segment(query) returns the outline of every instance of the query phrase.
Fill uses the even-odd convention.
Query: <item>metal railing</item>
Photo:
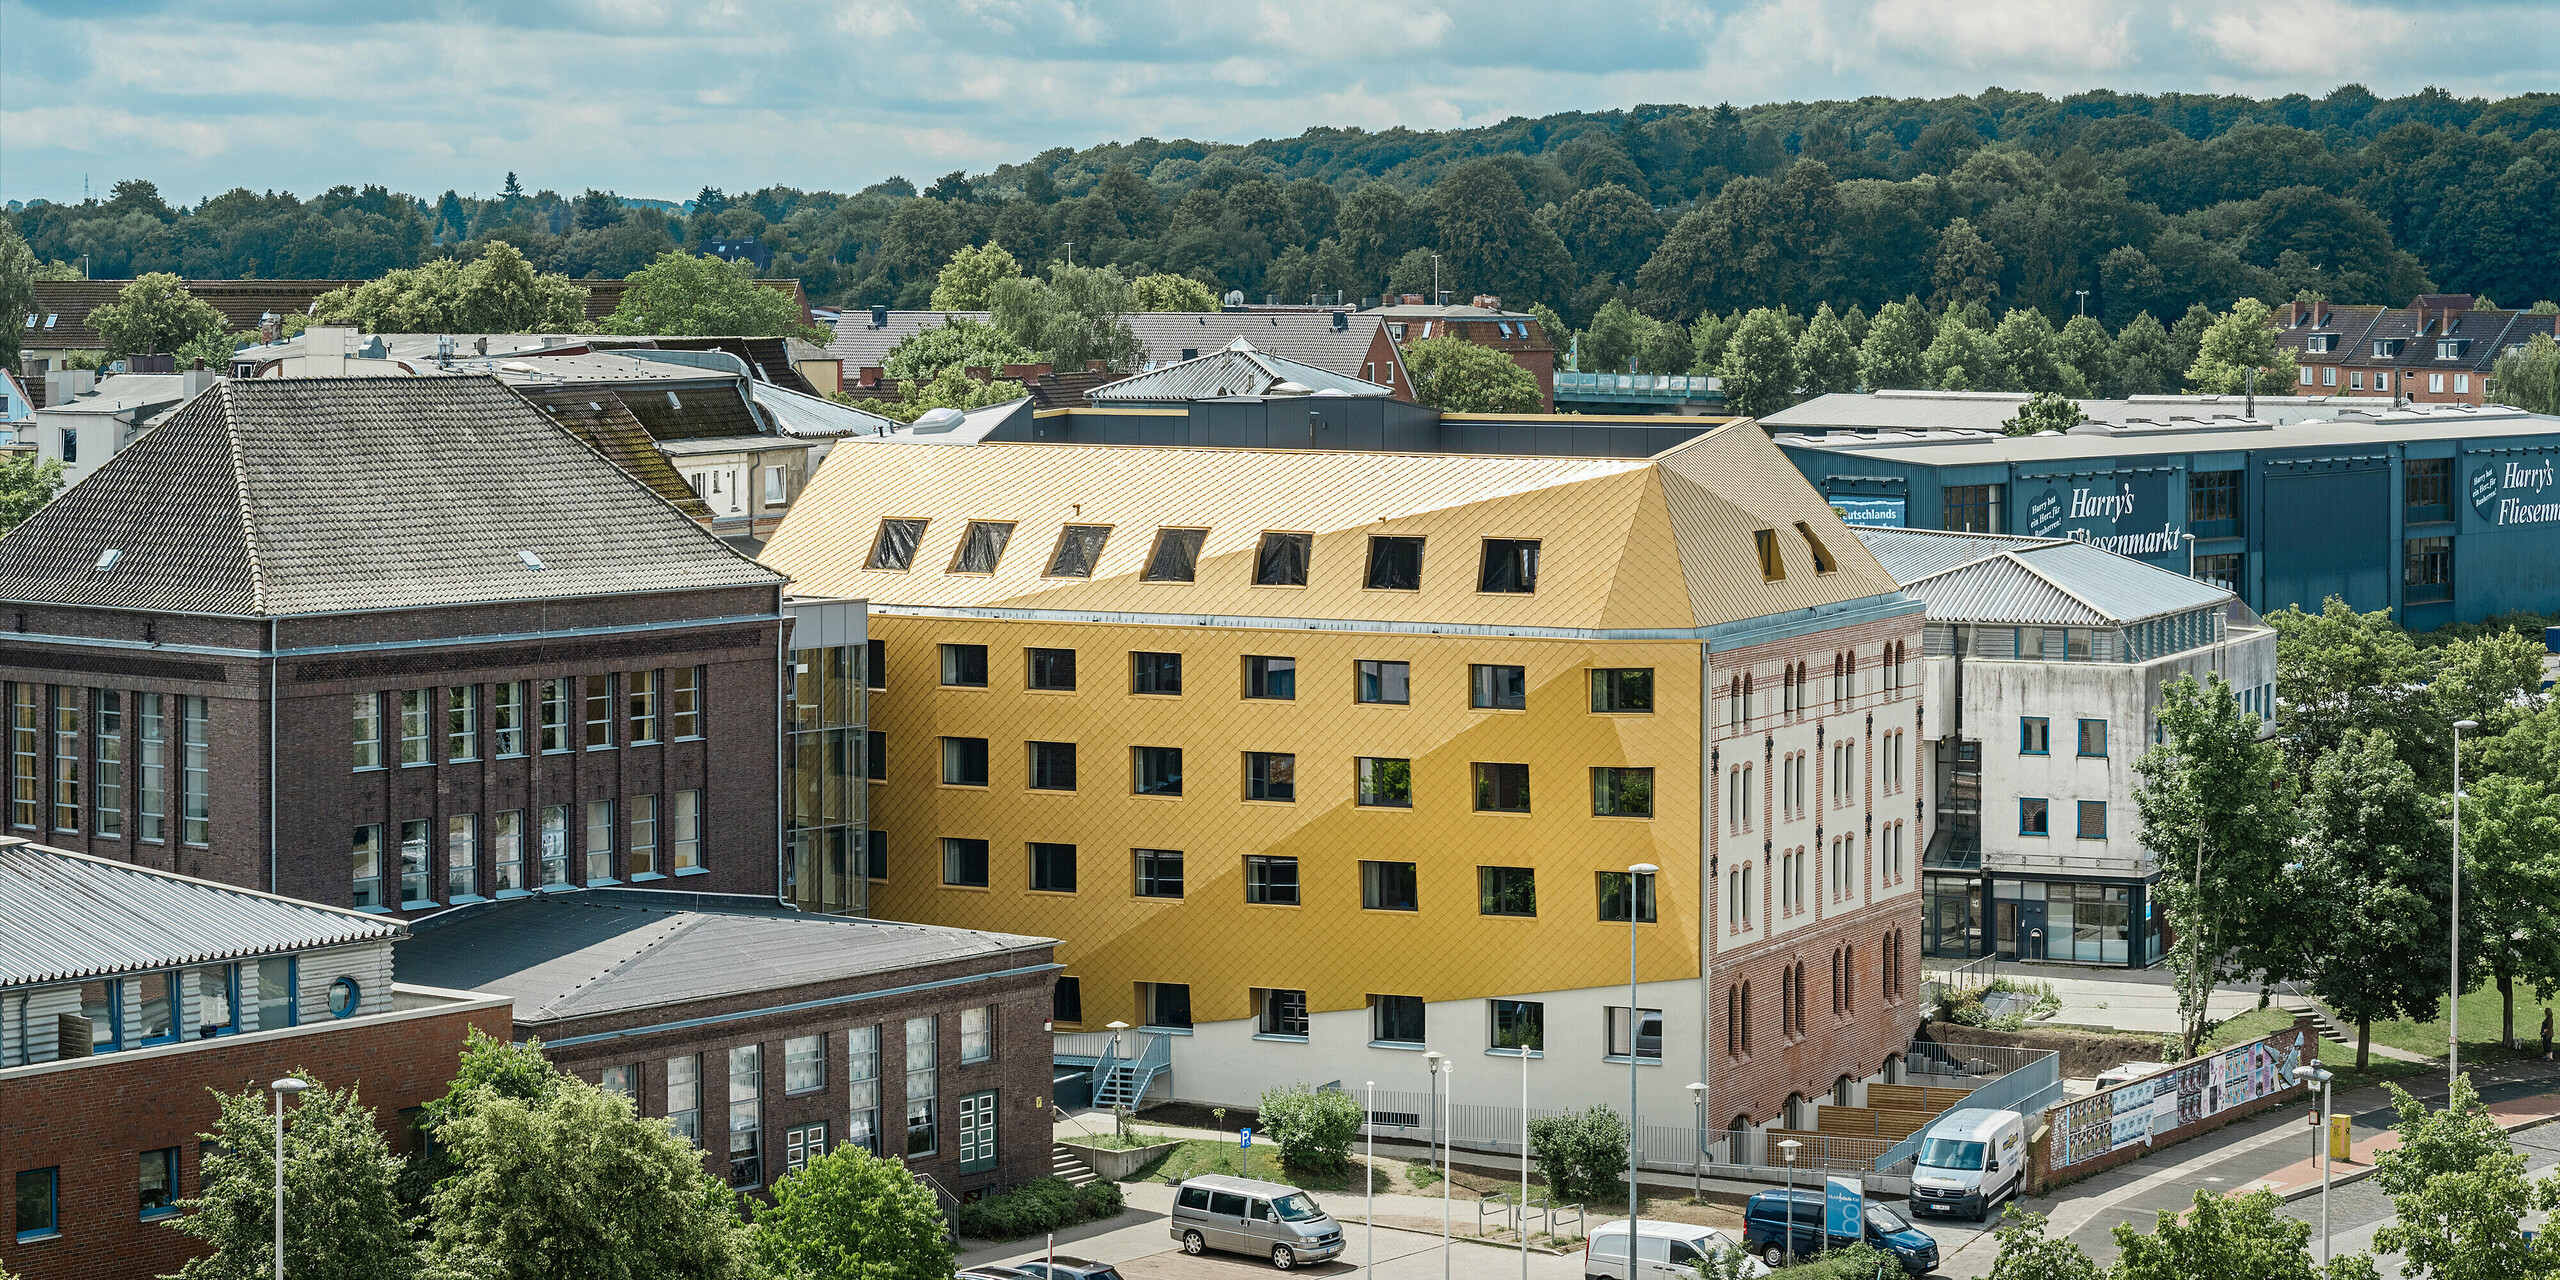
[[[1763,1153],[1760,1134],[1744,1134],[1742,1150],[1734,1150],[1731,1133],[1696,1129],[1694,1117],[1683,1117],[1679,1124],[1640,1123],[1637,1141],[1639,1168],[1650,1173],[1680,1175],[1736,1164],[1781,1167],[1785,1162],[1773,1146]],[[1517,1160],[1522,1150],[1523,1112],[1516,1107],[1458,1103],[1449,1107],[1446,1140],[1453,1149]],[[1412,1115],[1417,1122],[1409,1125],[1377,1120],[1371,1127],[1379,1134],[1427,1144],[1441,1142],[1443,1135],[1428,1093],[1378,1090],[1373,1116]],[[1871,1172],[1883,1168],[1877,1162],[1889,1144],[1879,1139],[1826,1138],[1798,1149],[1797,1168]],[[1579,1108],[1530,1108],[1528,1119],[1579,1114]]]
[[[1113,1035],[1108,1032],[1089,1032],[1067,1033],[1052,1033],[1052,1059],[1099,1059],[1109,1050]]]
[[[1710,376],[1610,373],[1560,371],[1554,374],[1554,385],[1559,398],[1577,398],[1571,394],[1654,398],[1721,399],[1723,394],[1720,382]]]
[[[1924,977],[1939,984],[1943,990],[1957,992],[1977,991],[1985,988],[1997,978],[1999,958],[1995,955],[1987,955],[1964,963],[1950,966],[1933,966],[1924,963]]]

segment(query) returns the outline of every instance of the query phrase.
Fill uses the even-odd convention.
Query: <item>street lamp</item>
[[[309,1087],[307,1081],[290,1076],[272,1081],[270,1087],[276,1099],[274,1206],[275,1243],[274,1248],[274,1280],[284,1280],[285,1233],[284,1228],[285,1100],[288,1095],[298,1095]]]
[[[2467,729],[2476,730],[2479,726],[2475,720],[2463,719],[2453,723],[2453,762],[2452,829],[2453,844],[2451,910],[2452,937],[2451,944],[2452,969],[2450,980],[2448,1080],[2448,1109],[2453,1105],[2452,1089],[2459,1076],[2459,1001],[2463,987],[2460,969],[2459,921],[2461,848],[2460,805],[2462,797],[2460,761],[2460,741],[2462,732]]]
[[[1693,1156],[1693,1204],[1702,1202],[1702,1157],[1705,1150],[1704,1105],[1708,1086],[1702,1082],[1694,1082],[1687,1086],[1692,1095],[1695,1112],[1695,1138]]]
[[[1793,1197],[1793,1170],[1796,1156],[1802,1145],[1798,1140],[1789,1137],[1779,1144],[1786,1165],[1787,1193],[1786,1266],[1794,1265],[1793,1246],[1795,1215],[1795,1203]]]
[[[2321,1135],[2319,1158],[2322,1171],[2321,1233],[2322,1242],[2321,1261],[2324,1268],[2328,1265],[2330,1257],[2330,1195],[2332,1158],[2328,1145],[2328,1129],[2331,1122],[2330,1109],[2330,1095],[2333,1073],[2321,1068],[2315,1063],[2305,1063],[2294,1068],[2292,1073],[2297,1081],[2317,1082],[2321,1088],[2319,1131]]]
[[[2078,314],[2084,318],[2086,314],[2086,301],[2089,291],[2085,289],[2074,290],[2078,300]]]
[[[1451,1181],[1453,1173],[1448,1144],[1448,1118],[1453,1096],[1453,1086],[1444,1085],[1440,1091],[1443,1151],[1442,1177],[1444,1197],[1443,1263],[1445,1280],[1451,1280],[1452,1199]],[[1454,1074],[1454,1059],[1443,1058],[1438,1067],[1438,1073],[1445,1076]]]
[[[1374,1081],[1367,1081],[1366,1085],[1367,1097],[1367,1110],[1364,1116],[1364,1125],[1367,1131],[1366,1191],[1364,1197],[1364,1213],[1367,1242],[1367,1259],[1364,1265],[1363,1274],[1374,1273],[1374,1203],[1376,1118]]]
[[[1518,1041],[1517,1050],[1521,1063],[1521,1119],[1522,1149],[1520,1155],[1521,1183],[1519,1199],[1515,1207],[1521,1248],[1522,1280],[1528,1280],[1529,1254],[1526,1221],[1526,1201],[1528,1197],[1529,1161],[1529,1062],[1531,1046],[1525,1035],[1515,1033],[1513,1038]],[[1543,1038],[1543,1026],[1541,1017],[1540,1042]]]
[[[1439,1095],[1441,1064],[1445,1056],[1437,1050],[1424,1053],[1428,1082],[1427,1117],[1430,1127],[1426,1156],[1426,1167],[1438,1167],[1445,1180],[1446,1165],[1438,1148],[1443,1136]]]
[[[1637,961],[1639,907],[1644,877],[1656,874],[1659,869],[1655,864],[1639,863],[1628,867],[1629,979],[1630,1000],[1627,1023],[1630,1077],[1630,1092],[1628,1166],[1629,1280],[1635,1280],[1637,1261],[1636,1243],[1640,1236],[1638,1174],[1640,1131],[1638,1104],[1639,995]]]

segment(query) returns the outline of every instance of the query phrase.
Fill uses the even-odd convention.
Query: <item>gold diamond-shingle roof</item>
[[[985,609],[1623,630],[1685,630],[1892,593],[1896,584],[1756,426],[1743,421],[1650,460],[987,443],[973,449],[837,450],[787,516],[763,559],[793,576],[797,592],[869,598],[876,607]],[[1538,539],[1542,546],[1535,594],[1490,594],[1477,591],[1482,538]],[[1369,536],[1418,534],[1426,539],[1420,591],[1365,589]],[[1266,530],[1314,534],[1306,587],[1254,586],[1255,552]],[[1207,529],[1194,583],[1144,582],[1141,577],[1159,528]],[[1064,525],[1112,527],[1091,579],[1045,577]],[[969,521],[1009,521],[1016,525],[994,574],[949,573]],[[929,520],[907,572],[866,568],[882,519]],[[1763,582],[1753,532],[1776,530],[1788,576]],[[1818,575],[1796,522],[1804,522],[1838,566]]]

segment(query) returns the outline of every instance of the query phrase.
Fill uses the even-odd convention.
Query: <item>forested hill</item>
[[[1614,296],[1667,320],[1761,305],[1867,307],[1907,296],[2069,313],[2082,303],[2114,327],[2143,310],[2164,317],[2246,296],[2402,303],[2426,289],[2478,293],[2510,307],[2560,295],[2560,93],[2473,101],[2434,90],[2383,100],[2352,84],[2318,99],[2088,93],[2061,99],[1995,89],[1976,96],[1575,112],[1454,131],[1326,129],[1243,145],[1145,139],[1041,155],[925,187],[895,178],[850,194],[782,187],[732,195],[706,187],[688,215],[515,185],[487,200],[340,186],[309,200],[242,189],[174,209],[145,181],[83,206],[39,205],[11,215],[41,260],[78,261],[102,278],[163,269],[194,277],[361,277],[505,238],[547,270],[618,279],[670,246],[752,236],[776,254],[766,274],[800,277],[816,301],[921,306],[953,249],[995,239],[1028,264],[1059,258],[1181,273],[1260,299],[1428,290],[1434,252],[1444,288],[1553,307],[1578,326]]]

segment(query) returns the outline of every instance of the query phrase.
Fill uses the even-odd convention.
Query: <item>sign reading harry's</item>
[[[2480,519],[2494,526],[2560,522],[2560,502],[2546,496],[2555,486],[2556,468],[2547,457],[2536,463],[2514,460],[2489,462],[2474,469],[2469,480],[2474,511]]]
[[[2176,509],[2168,502],[2170,485],[2167,473],[2148,473],[2125,479],[2048,487],[2027,504],[2028,531],[2035,536],[2072,538],[2111,552],[2138,558],[2184,557],[2184,532],[2176,521]],[[2145,527],[2156,519],[2158,528]]]

